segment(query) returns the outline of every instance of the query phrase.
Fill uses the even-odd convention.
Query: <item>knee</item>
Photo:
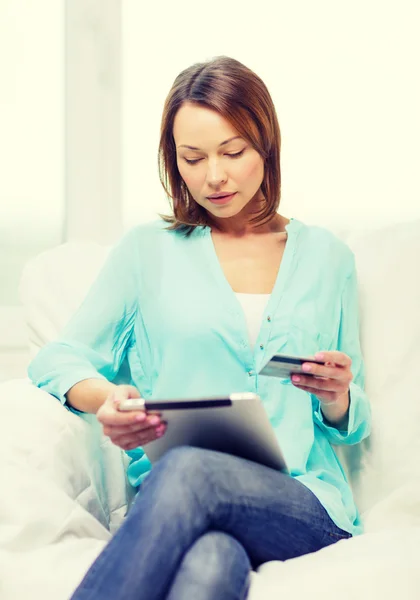
[[[248,556],[244,548],[234,537],[220,531],[209,531],[200,537],[190,549],[184,558],[183,567],[189,571],[199,573],[201,579],[210,583],[219,578],[221,574],[231,571],[235,571],[238,565],[245,565],[245,568],[251,569]]]
[[[190,480],[196,482],[204,482],[207,478],[207,471],[208,463],[206,454],[208,451],[198,448],[186,446],[181,446],[170,450],[157,462],[154,468],[156,475],[159,473],[164,480],[174,477],[181,477],[186,484]]]
[[[150,472],[142,485],[141,491],[145,492],[148,489],[152,487],[155,497],[162,496],[173,499],[183,497],[184,499],[197,493],[211,498],[211,482],[209,470],[204,453],[207,451],[197,448],[185,446],[186,447],[178,447],[170,450],[160,459],[154,464]]]
[[[208,531],[196,540],[185,554],[183,558],[172,588],[168,596],[168,600],[174,600],[180,598],[210,598],[243,599],[248,597],[251,567],[249,559],[242,545],[234,538],[220,531]]]
[[[226,555],[230,555],[238,552],[246,554],[243,547],[235,538],[228,534],[221,531],[209,531],[198,539],[196,546],[198,547],[197,554],[203,554],[208,562],[210,568],[219,567],[226,561],[223,560]]]

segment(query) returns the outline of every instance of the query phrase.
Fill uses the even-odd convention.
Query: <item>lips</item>
[[[215,194],[214,194],[207,197],[209,199],[216,199],[232,195],[233,193],[234,192],[221,193],[223,192]]]
[[[215,204],[223,204],[227,203],[235,196],[236,192],[226,195],[215,197],[208,197],[209,201]]]

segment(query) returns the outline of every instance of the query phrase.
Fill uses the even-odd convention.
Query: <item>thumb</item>
[[[136,387],[129,385],[123,384],[117,386],[114,391],[112,395],[112,401],[114,405],[118,405],[121,401],[125,399],[136,398],[140,398],[141,396],[139,392]]]

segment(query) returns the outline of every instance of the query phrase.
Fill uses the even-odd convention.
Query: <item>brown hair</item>
[[[209,218],[206,210],[194,200],[180,174],[177,166],[175,142],[173,136],[173,126],[176,113],[185,102],[191,102],[218,112],[224,118],[254,147],[264,160],[264,178],[260,187],[266,201],[263,208],[251,222],[262,223],[270,220],[279,207],[281,192],[280,147],[281,142],[280,130],[274,105],[264,82],[251,70],[235,59],[223,55],[204,62],[194,64],[180,73],[176,78],[165,101],[162,119],[158,157],[159,178],[166,193],[172,202],[173,215],[159,215],[172,226],[167,229],[180,230],[187,236],[198,226],[208,224]]]

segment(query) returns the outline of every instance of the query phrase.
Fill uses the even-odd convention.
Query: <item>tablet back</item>
[[[164,436],[145,445],[143,449],[152,463],[156,462],[169,449],[179,446],[193,446],[223,452],[244,458],[278,470],[288,472],[285,460],[270,422],[258,394],[244,393],[224,397],[189,400],[147,400],[147,411],[158,410],[168,425]]]

